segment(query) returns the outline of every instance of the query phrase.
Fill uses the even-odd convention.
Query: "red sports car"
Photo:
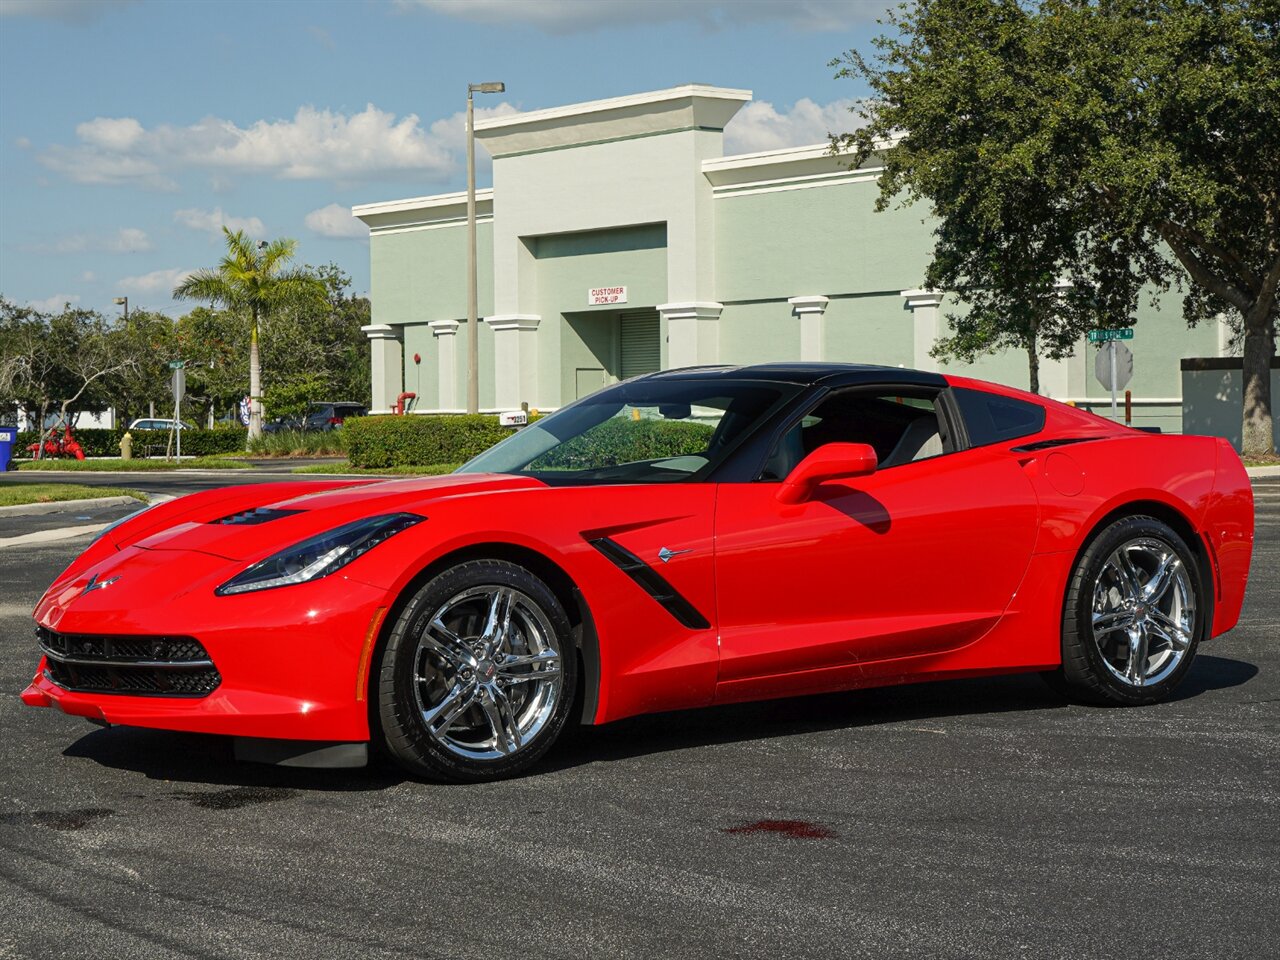
[[[512,775],[539,760],[569,722],[602,723],[641,713],[921,680],[1035,671],[1071,697],[1106,704],[1147,704],[1167,697],[1188,672],[1198,644],[1233,627],[1240,615],[1252,550],[1253,495],[1240,459],[1221,438],[1147,434],[1015,389],[934,373],[861,365],[774,364],[665,371],[606,388],[524,428],[448,477],[300,482],[215,489],[157,505],[104,531],[49,589],[34,612],[42,659],[23,700],[101,722],[230,735],[246,758],[302,765],[362,764],[372,742],[422,778],[473,781]]]

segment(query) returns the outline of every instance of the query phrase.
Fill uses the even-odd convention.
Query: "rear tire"
[[[1193,553],[1179,534],[1162,521],[1146,516],[1130,516],[1112,522],[1091,541],[1074,568],[1065,597],[1062,628],[1062,664],[1059,670],[1044,675],[1050,686],[1070,699],[1080,702],[1121,706],[1151,704],[1166,699],[1180,683],[1192,664],[1209,608],[1202,572]]]
[[[381,660],[378,691],[379,714],[388,751],[399,764],[415,776],[437,781],[474,782],[502,779],[522,773],[539,760],[559,737],[573,708],[578,666],[570,625],[561,604],[544,582],[523,567],[503,561],[477,559],[446,570],[418,589],[394,624]]]

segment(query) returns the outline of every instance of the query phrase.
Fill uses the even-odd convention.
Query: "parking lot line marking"
[[[107,526],[110,522],[103,522],[39,531],[7,538],[0,538],[0,549],[28,544],[54,542],[72,538],[99,531]]]

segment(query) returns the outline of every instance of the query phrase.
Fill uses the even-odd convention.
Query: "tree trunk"
[[[252,311],[252,319],[250,353],[250,421],[248,431],[248,440],[252,441],[262,435],[261,375],[259,349],[259,325],[258,311],[255,306]]]
[[[1243,409],[1242,414],[1242,454],[1246,457],[1270,457],[1276,454],[1274,439],[1271,388],[1271,360],[1275,352],[1275,338],[1274,319],[1270,315],[1273,303],[1255,302],[1252,310],[1245,314],[1242,366]]]
[[[45,419],[47,414],[48,400],[43,400],[40,406],[39,418],[37,424],[37,444],[34,459],[38,460],[43,459],[43,453],[45,438]]]

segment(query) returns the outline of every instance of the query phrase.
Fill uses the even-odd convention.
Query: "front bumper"
[[[219,680],[208,695],[166,695],[164,689],[146,694],[71,690],[54,681],[67,678],[42,655],[36,676],[21,696],[24,702],[107,723],[211,734],[298,740],[361,741],[369,738],[365,679],[378,625],[385,611],[385,591],[338,574],[312,583],[219,598],[212,590],[245,565],[198,552],[126,549],[47,593],[36,609],[36,627],[67,637],[143,638],[174,635],[196,639],[216,668]],[[90,575],[103,579],[120,576],[109,588],[83,592]]]

